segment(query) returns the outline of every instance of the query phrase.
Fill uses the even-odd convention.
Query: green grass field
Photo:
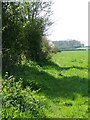
[[[41,102],[44,106],[43,109],[44,113],[47,118],[88,118],[88,113],[90,112],[88,109],[88,52],[86,51],[70,51],[66,52],[62,52],[54,54],[49,62],[44,63],[42,62],[38,64],[31,62],[27,64],[22,63],[25,64],[17,69],[16,72],[16,76],[19,76],[17,77],[22,78],[24,87],[27,86],[31,86],[33,90],[38,90],[39,88],[39,92],[35,94],[36,98],[41,101]]]
[[[76,52],[63,52],[53,55],[51,65],[47,65],[43,67],[44,73],[42,77],[40,79],[44,85],[45,90],[42,90],[42,93],[45,97],[48,102],[49,107],[46,111],[46,113],[48,117],[57,118],[69,118],[67,117],[75,118],[79,118],[88,117],[88,53],[85,51],[82,52],[80,51]]]

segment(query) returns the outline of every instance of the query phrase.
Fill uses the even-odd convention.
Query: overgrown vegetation
[[[17,81],[13,76],[8,77],[6,73],[6,75],[7,77],[4,79],[3,84],[3,92],[2,107],[3,107],[2,114],[2,118],[5,119],[20,118],[28,118],[39,117],[43,117],[41,116],[45,117],[43,110],[43,106],[44,106],[41,101],[42,100],[38,100],[37,96],[35,94],[38,92],[36,91],[31,91],[31,88],[28,86],[27,85],[25,89],[24,90],[22,85],[22,81],[21,79]]]
[[[2,44],[2,50],[3,54],[2,59],[2,66],[3,80],[2,82],[3,86],[2,91],[3,89],[3,101],[2,99],[3,105],[2,118],[5,119],[9,119],[21,117],[20,118],[30,117],[28,118],[37,117],[45,117],[43,109],[44,104],[37,98],[37,94],[36,94],[38,89],[35,87],[37,87],[36,82],[32,84],[32,80],[30,80],[31,82],[30,83],[26,82],[26,79],[19,77],[20,71],[23,75],[22,70],[23,66],[24,68],[24,72],[27,65],[28,64],[32,65],[31,63],[37,62],[36,63],[36,64],[43,60],[44,61],[48,60],[50,57],[51,48],[46,38],[47,32],[47,27],[51,25],[53,23],[49,20],[51,13],[51,1],[46,2],[38,1],[34,1],[30,2],[2,2],[2,35],[3,39]],[[28,62],[30,61],[35,61],[33,62]]]
[[[67,51],[69,52],[63,52],[55,54],[52,57],[49,61],[45,63],[45,62],[38,65],[36,62],[29,61],[29,63],[24,61],[23,60],[22,65],[21,65],[15,68],[12,74],[14,73],[14,78],[13,76],[7,77],[7,74],[3,82],[3,118],[9,118],[7,119],[14,118],[19,118],[17,117],[24,118],[74,118],[88,118],[89,113],[88,106],[88,60],[87,62],[88,55],[87,51],[77,51],[71,52]]]
[[[49,18],[51,14],[51,4],[50,0],[49,2],[35,1],[37,2],[26,2],[22,3],[18,2],[3,2],[2,5],[2,35],[3,39],[2,44],[3,58],[3,72],[8,71],[14,67],[13,65],[19,65],[23,58],[22,56],[26,57],[26,59],[31,60],[38,61],[36,62],[49,58],[48,46],[45,36],[47,35],[46,30],[47,32],[47,27],[51,25],[52,24],[49,19]]]
[[[88,100],[88,91],[87,87],[88,81],[88,70],[87,51],[68,52],[64,52],[53,54],[51,58],[51,53],[57,51],[56,48],[51,47],[48,42],[46,38],[47,33],[47,28],[52,24],[49,19],[51,14],[51,2],[35,1],[37,2],[26,2],[22,3],[18,2],[2,2],[2,35],[3,39],[2,44],[2,50],[3,54],[2,63],[3,61],[2,68],[3,75],[2,86],[2,119],[12,120],[12,118],[45,118],[43,119],[50,118],[87,118],[88,114]]]

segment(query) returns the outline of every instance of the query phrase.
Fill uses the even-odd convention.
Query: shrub
[[[8,72],[5,76],[5,78],[2,83],[3,85],[3,92],[2,107],[2,117],[3,119],[22,118],[29,118],[27,117],[31,118],[38,117],[36,118],[44,117],[44,113],[43,110],[44,106],[42,105],[41,101],[37,99],[36,94],[36,92],[39,92],[37,91],[31,91],[31,88],[29,87],[25,87],[27,88],[23,89],[22,84],[22,79],[18,80],[20,81],[16,81],[16,79],[12,76],[8,77]]]

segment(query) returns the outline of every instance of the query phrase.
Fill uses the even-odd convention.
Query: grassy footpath
[[[44,106],[43,109],[45,114],[47,118],[87,118],[88,116],[88,72],[88,55],[87,51],[73,51],[71,52],[67,51],[69,52],[64,52],[58,53],[53,55],[50,61],[46,63],[40,63],[39,65],[35,63],[31,62],[27,64],[25,64],[16,69],[16,76],[23,79],[22,80],[23,82],[22,83],[24,87],[29,86],[31,86],[33,90],[38,90],[39,88],[39,92],[35,95],[37,99],[41,101],[41,102]]]

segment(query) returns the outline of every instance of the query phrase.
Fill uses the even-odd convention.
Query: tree
[[[20,47],[19,49],[20,45],[19,36],[21,25],[21,21],[18,19],[22,18],[20,17],[21,13],[20,15],[18,8],[19,8],[19,2],[18,4],[11,2],[10,3],[6,2],[4,3],[2,3],[2,12],[3,10],[2,15],[2,40],[3,38],[2,43],[3,59],[2,58],[3,65],[2,63],[3,70],[7,70],[7,69],[11,68],[11,66],[18,62],[18,58],[20,54],[20,49],[19,51]]]
[[[38,61],[42,59],[42,54],[44,54],[44,52],[42,50],[42,39],[44,35],[45,37],[45,32],[48,30],[46,29],[47,27],[48,26],[52,24],[49,20],[49,17],[51,13],[50,9],[51,3],[52,2],[42,2],[38,1],[40,2],[32,2],[31,4],[27,3],[26,2],[28,14],[27,15],[28,21],[26,22],[28,22],[25,28],[25,35],[27,38],[27,40],[29,44],[28,45],[30,46],[26,46],[27,48],[27,52],[26,54],[27,58],[32,58],[32,60],[34,60]],[[25,49],[26,51],[26,48]]]
[[[44,54],[45,53],[42,48],[42,37],[46,35],[47,27],[48,26],[52,24],[49,20],[49,17],[51,13],[50,6],[51,8],[51,2],[45,2],[39,1],[37,2],[24,2],[26,3],[4,2],[2,4],[2,24],[2,32],[3,40],[2,44],[3,48],[3,70],[5,70],[5,71],[12,67],[14,65],[16,65],[20,63],[22,54],[29,60],[29,59],[37,61],[44,59],[42,57],[46,58],[41,54]]]

